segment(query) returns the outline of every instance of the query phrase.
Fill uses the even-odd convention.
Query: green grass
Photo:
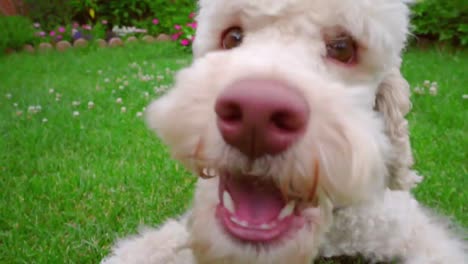
[[[140,224],[154,225],[169,217],[182,213],[189,205],[195,179],[169,158],[167,150],[147,128],[138,113],[172,81],[172,72],[192,60],[189,55],[169,45],[140,45],[115,49],[95,49],[38,55],[20,54],[0,58],[0,178],[0,263],[96,263],[107,254],[110,246],[115,239],[135,232]],[[462,99],[468,80],[468,51],[449,53],[432,50],[423,51],[411,50],[405,56],[404,73],[412,85],[421,85],[426,80],[437,81],[440,87],[438,96],[413,95],[414,108],[410,116],[413,145],[417,162],[416,168],[425,176],[425,180],[416,191],[416,195],[426,204],[445,214],[452,216],[464,226],[468,226],[467,198],[467,140],[468,100]],[[28,113],[28,106],[40,105],[42,109],[38,114]],[[142,80],[141,75],[154,75],[152,80]],[[94,102],[94,109],[88,109],[88,101]],[[80,106],[73,106],[73,101],[80,101]],[[79,111],[79,116],[73,117],[73,111]],[[123,100],[122,105],[116,102],[119,97]],[[57,102],[57,92],[62,95]]]

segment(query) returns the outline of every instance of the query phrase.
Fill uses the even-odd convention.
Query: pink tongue
[[[240,220],[247,221],[248,223],[257,224],[268,223],[277,218],[281,210],[286,205],[282,198],[281,194],[277,188],[271,184],[260,182],[252,182],[251,180],[243,179],[240,180],[231,178],[226,181],[226,188],[231,195],[235,205],[235,216]]]

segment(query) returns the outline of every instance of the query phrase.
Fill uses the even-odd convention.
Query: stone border
[[[71,43],[65,40],[59,41],[54,45],[50,43],[46,42],[41,43],[35,47],[33,45],[27,44],[22,47],[21,51],[29,53],[42,52],[40,53],[56,50],[60,52],[63,52],[72,48],[82,48],[86,47],[90,44],[86,39],[80,38]],[[133,36],[128,37],[125,41],[118,37],[113,37],[107,41],[103,39],[98,39],[94,41],[98,46],[102,48],[107,47],[120,47],[129,44],[141,42],[148,43],[163,42],[167,42],[172,41],[171,37],[166,34],[159,34],[156,38],[150,35],[146,35],[139,39],[137,37]],[[8,49],[3,53],[8,54],[14,53],[14,50]]]

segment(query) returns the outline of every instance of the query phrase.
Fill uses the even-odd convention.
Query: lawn
[[[0,209],[0,263],[95,263],[108,253],[110,245],[118,237],[134,233],[140,225],[155,225],[168,217],[182,213],[189,205],[195,179],[176,163],[170,160],[166,149],[146,127],[141,116],[145,106],[169,87],[175,70],[190,63],[191,57],[172,45],[140,45],[123,48],[101,50],[93,48],[68,52],[34,55],[22,54],[0,57],[0,148],[0,184],[1,188]],[[463,226],[468,227],[467,157],[468,141],[468,99],[463,99],[468,81],[468,51],[442,52],[435,48],[424,51],[411,50],[406,53],[403,71],[413,87],[422,86],[425,80],[438,82],[438,96],[413,94],[413,110],[409,117],[417,170],[426,178],[415,192],[423,203],[453,217]]]

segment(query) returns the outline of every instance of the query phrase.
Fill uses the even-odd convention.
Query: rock
[[[23,51],[28,52],[26,53],[31,53],[31,54],[35,52],[35,50],[33,46],[29,44],[27,44],[23,46]]]
[[[65,51],[71,48],[72,47],[71,43],[65,40],[63,40],[56,43],[56,49],[61,52]]]
[[[38,49],[41,52],[47,52],[52,50],[53,48],[52,44],[45,42],[41,43],[40,42]]]
[[[112,37],[109,41],[109,45],[110,47],[114,47],[123,46],[123,42],[120,38],[114,37],[113,39]]]
[[[96,42],[100,48],[102,48],[107,47],[107,42],[103,39],[97,39]]]
[[[163,42],[172,41],[171,37],[169,35],[165,34],[159,34],[156,39],[157,42]]]
[[[135,36],[131,36],[125,41],[128,43],[134,43],[138,42],[138,40]]]
[[[142,39],[143,41],[147,43],[151,43],[155,42],[155,38],[149,35],[145,35]]]
[[[80,48],[87,47],[88,45],[88,41],[86,39],[80,38],[76,40],[75,40],[73,44],[74,47]]]

